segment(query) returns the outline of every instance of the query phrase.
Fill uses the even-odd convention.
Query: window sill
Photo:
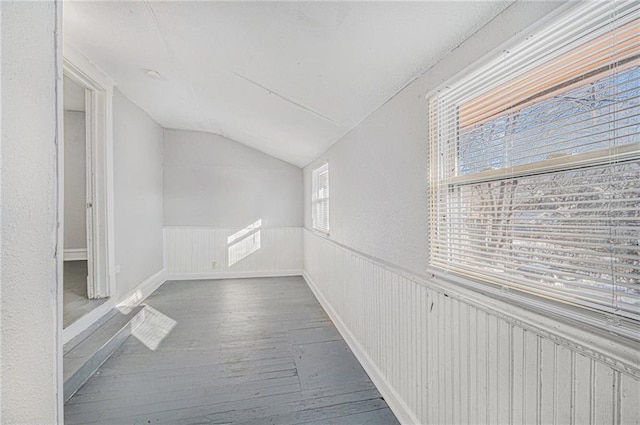
[[[315,233],[321,236],[323,236],[329,238],[330,236],[330,234],[328,230],[320,229],[312,227],[310,230]]]
[[[498,313],[507,320],[525,329],[529,328],[538,333],[542,332],[560,344],[566,345],[591,357],[595,357],[628,374],[640,379],[640,364],[637,359],[640,354],[640,322],[594,311],[512,289],[506,289],[452,273],[433,268],[431,281],[445,291],[450,290],[474,305],[481,305]],[[478,293],[485,295],[479,299]]]

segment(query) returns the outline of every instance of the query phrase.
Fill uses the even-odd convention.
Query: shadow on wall
[[[261,231],[259,230],[261,226],[261,219],[260,219],[235,233],[227,238],[228,250],[228,267],[230,267],[247,257],[261,248]]]

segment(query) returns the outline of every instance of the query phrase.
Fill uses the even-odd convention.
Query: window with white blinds
[[[430,232],[431,264],[435,272],[444,271],[470,279],[530,293],[621,317],[640,320],[640,2],[583,2],[466,75],[429,97],[430,143]]]
[[[322,232],[327,233],[329,232],[329,172],[328,163],[324,163],[324,164],[312,172],[312,222],[313,228]]]

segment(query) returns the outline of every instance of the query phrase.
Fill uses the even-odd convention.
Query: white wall
[[[87,250],[86,221],[86,156],[85,112],[64,110],[64,117],[64,192],[65,196],[64,203],[64,249],[82,249]]]
[[[525,422],[564,422],[572,414],[578,422],[604,423],[640,420],[636,399],[640,394],[640,355],[636,348],[618,356],[604,338],[594,345],[590,335],[555,321],[551,331],[535,322],[543,319],[525,314],[506,303],[495,302],[479,293],[466,293],[456,286],[427,280],[426,273],[429,258],[428,237],[428,127],[426,94],[559,6],[551,2],[517,2],[398,94],[317,159],[304,168],[305,208],[305,227],[311,229],[310,196],[312,170],[327,159],[330,171],[330,235],[328,239],[306,230],[304,238],[305,276],[348,337],[389,401],[407,422],[426,423],[480,422],[495,423],[525,418]],[[576,345],[576,334],[584,339]]]
[[[58,291],[56,246],[57,236],[57,145],[59,133],[57,127],[57,90],[62,88],[59,72],[62,68],[61,54],[56,33],[60,28],[60,4],[44,2],[0,2],[1,76],[1,141],[0,168],[1,190],[0,337],[0,424],[56,424],[60,407],[57,380],[60,375],[57,339],[61,326],[56,295]]]
[[[194,131],[164,130],[164,207],[166,266],[171,279],[239,277],[300,274],[302,269],[302,169],[219,135]]]
[[[297,167],[219,135],[202,132],[175,130],[164,130],[165,161],[164,166],[164,220],[166,226],[193,226],[244,227],[260,219],[264,227],[302,226],[302,170]]]
[[[313,163],[304,168],[305,206],[305,227],[312,229],[310,207],[311,171],[325,160],[329,159],[330,199],[330,238],[334,240],[369,254],[419,273],[425,273],[428,260],[428,241],[424,235],[428,235],[427,209],[426,166],[428,162],[426,137],[427,133],[425,99],[420,94],[420,88],[412,86],[390,101]]]
[[[86,111],[85,99],[86,93],[85,88],[81,86],[70,78],[65,75],[63,79],[63,107],[65,111],[71,111],[82,112]]]
[[[121,297],[131,292],[146,279],[162,270],[163,266],[162,217],[163,200],[162,177],[162,128],[143,111],[115,89],[113,105],[114,183],[115,253],[115,264],[120,267],[120,272],[116,275],[117,289],[116,297]]]

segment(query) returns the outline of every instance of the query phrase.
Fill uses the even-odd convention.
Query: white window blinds
[[[584,2],[476,70],[430,97],[430,229],[431,263],[435,270],[444,270],[478,280],[633,319],[640,319],[640,2]]]
[[[328,163],[324,163],[324,164],[312,172],[312,224],[314,229],[327,233],[329,232],[329,172]]]

